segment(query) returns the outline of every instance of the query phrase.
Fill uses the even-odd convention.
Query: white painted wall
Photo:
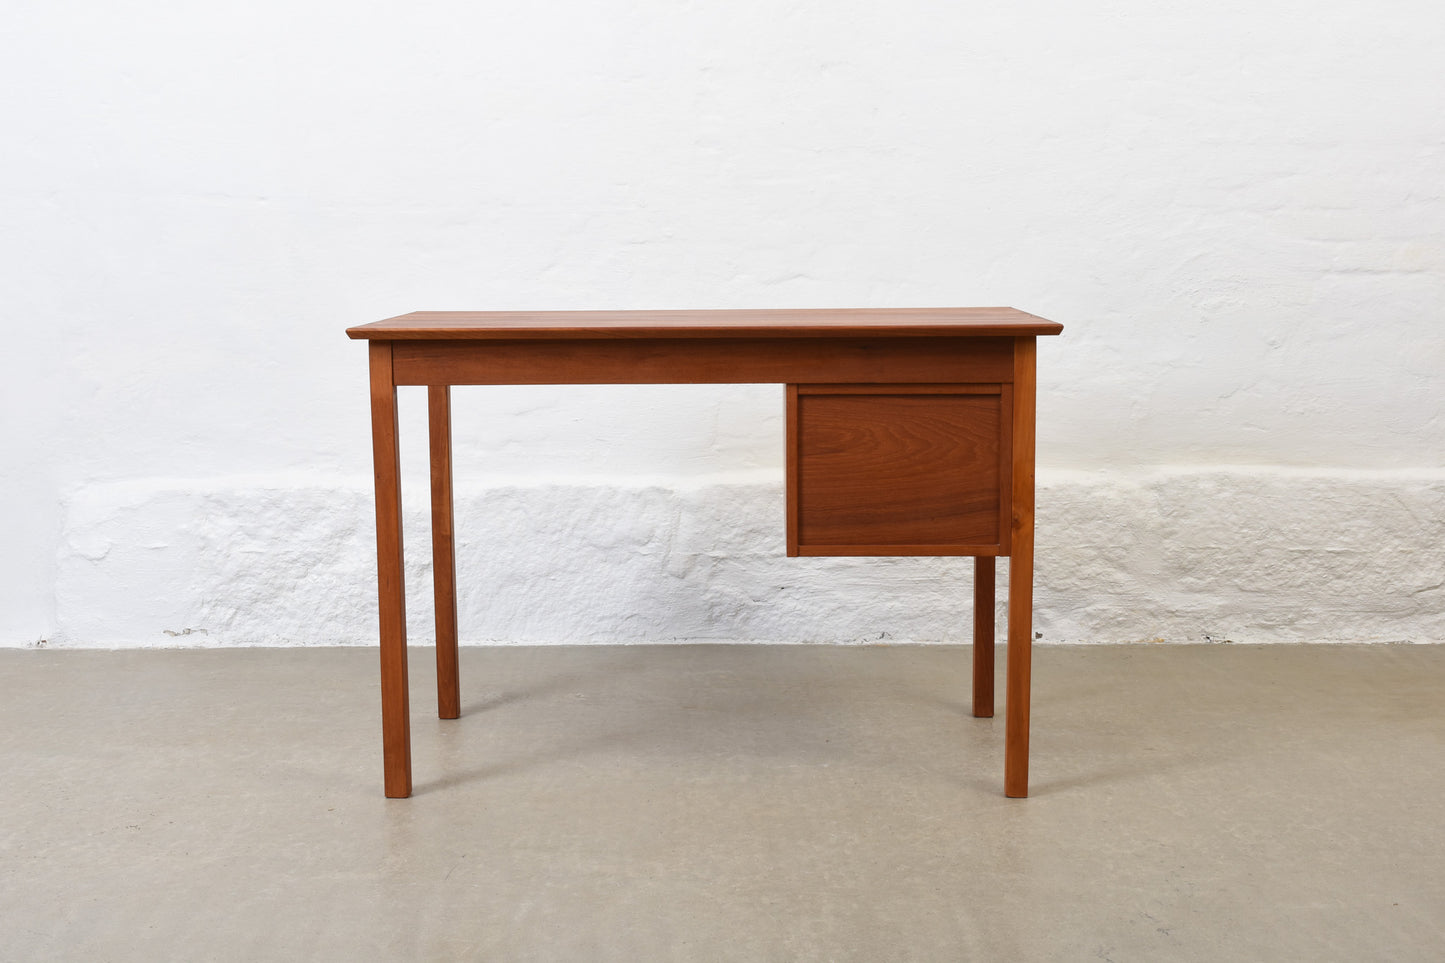
[[[365,642],[374,630],[364,348],[343,338],[345,326],[417,309],[1012,304],[1067,325],[1041,348],[1039,629],[1046,639],[1445,639],[1445,82],[1445,12],[1427,0],[957,4],[917,2],[376,3],[260,0],[242,5],[11,0],[1,35],[0,268],[5,354],[0,470],[0,644],[113,645]],[[654,641],[678,638],[959,640],[966,626],[967,562],[782,559],[780,388],[458,389],[456,408],[466,638],[522,641]],[[403,397],[409,504],[424,504],[422,398]],[[427,638],[424,520],[411,527],[413,632]]]

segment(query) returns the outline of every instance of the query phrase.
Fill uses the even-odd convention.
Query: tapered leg
[[[442,719],[457,719],[460,714],[456,588],[454,541],[450,414],[450,387],[445,385],[428,386],[433,566],[434,580],[438,714]]]
[[[402,530],[396,397],[390,342],[372,341],[370,345],[370,380],[376,520],[380,630],[380,655],[385,795],[394,799],[411,795],[411,774]]]
[[[1009,580],[1005,770],[1005,795],[1019,799],[1028,795],[1029,736],[1034,528],[1034,483],[1036,348],[1035,338],[1015,338],[1013,402],[1012,493],[1012,523]]]
[[[995,589],[995,557],[978,555],[975,559],[973,656],[973,714],[977,717],[992,717],[994,713],[995,632],[994,623]]]

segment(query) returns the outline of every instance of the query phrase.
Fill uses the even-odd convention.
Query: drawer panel
[[[794,385],[788,390],[788,549],[790,555],[995,555],[1008,553],[1010,473],[1011,386],[1003,384],[974,385]]]

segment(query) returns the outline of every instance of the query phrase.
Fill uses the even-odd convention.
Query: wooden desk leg
[[[1015,338],[1012,469],[1012,522],[1009,581],[1005,771],[1005,795],[1021,799],[1028,795],[1028,780],[1034,526],[1034,475],[1036,364],[1036,343],[1034,337]]]
[[[460,714],[457,613],[454,539],[450,412],[450,387],[446,385],[428,386],[433,571],[434,579],[438,713],[441,719],[457,719]]]
[[[978,555],[975,559],[973,659],[973,716],[985,718],[994,716],[995,630],[995,557]]]
[[[377,537],[382,713],[385,796],[395,799],[411,795],[411,775],[403,550],[396,395],[392,363],[392,346],[388,341],[370,341],[370,386]]]
[[[1007,669],[1005,775],[1005,795],[1014,798],[1027,798],[1028,789],[1032,608],[1032,546],[1022,547],[1015,532],[1015,549],[1010,561]]]

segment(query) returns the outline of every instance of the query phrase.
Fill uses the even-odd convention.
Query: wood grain
[[[428,386],[428,405],[433,571],[435,610],[438,718],[455,719],[460,717],[460,706],[453,495],[452,477],[450,388],[446,386]]]
[[[973,691],[972,708],[974,717],[988,718],[994,715],[995,632],[996,566],[994,557],[976,557],[975,562],[973,620]]]
[[[1032,622],[1033,560],[1034,541],[1036,342],[1033,338],[1018,338],[1015,343],[1012,490],[1012,540],[1009,575],[1005,779],[1005,795],[1021,799],[1028,795]]]
[[[822,545],[800,544],[794,555],[802,557],[878,557],[901,556],[926,557],[971,557],[998,556],[1008,554],[996,543],[912,543],[880,542],[842,545]]]
[[[799,551],[833,554],[881,554],[880,548],[898,549],[898,554],[934,554],[926,549],[953,547],[960,552],[999,545],[1000,449],[1003,435],[1001,394],[906,393],[906,385],[889,394],[813,394],[799,388],[796,411],[796,495],[790,515],[796,516]]]
[[[422,311],[350,328],[346,332],[353,339],[420,340],[633,338],[804,337],[890,336],[895,337],[929,336],[1004,337],[1057,334],[1063,326],[1016,309],[1004,307],[947,308],[785,309],[626,311]]]
[[[817,384],[801,384],[793,386],[799,395],[810,395],[814,394],[859,396],[864,395],[892,395],[900,393],[900,386],[896,384],[831,384],[821,383]],[[911,396],[934,394],[953,395],[999,395],[1004,386],[997,383],[976,383],[972,384],[956,383],[929,384],[925,383],[907,383],[905,393]]]
[[[798,463],[798,429],[797,420],[799,385],[787,384],[785,391],[785,523],[786,555],[790,557],[799,557],[799,530],[797,506],[799,502]]]
[[[399,799],[412,793],[411,772],[403,545],[396,394],[392,371],[392,346],[385,342],[371,342],[369,354],[371,416],[372,420],[380,637],[380,662],[385,796]]]
[[[396,384],[637,384],[688,383],[698,384],[854,382],[1001,383],[1012,379],[1012,343],[1008,338],[841,338],[827,340],[753,338],[617,340],[584,339],[564,341],[399,341],[394,343]]]

